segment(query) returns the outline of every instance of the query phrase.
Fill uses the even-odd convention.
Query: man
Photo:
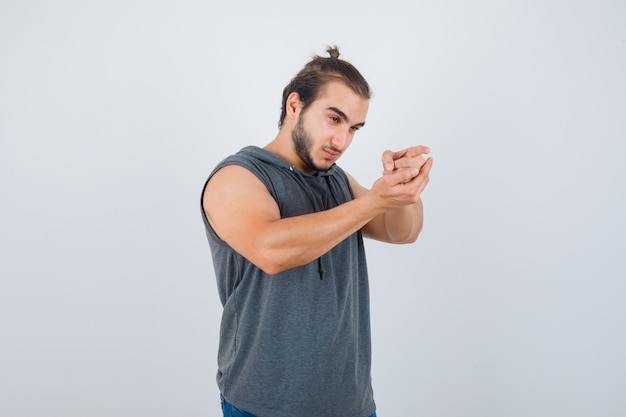
[[[203,216],[212,254],[223,312],[220,333],[217,382],[220,389],[224,416],[293,417],[361,417],[376,416],[370,377],[371,354],[368,279],[362,236],[392,243],[413,243],[422,229],[422,205],[420,196],[428,181],[433,158],[424,159],[429,149],[423,146],[411,147],[398,152],[385,151],[382,156],[383,173],[369,191],[336,165],[336,161],[349,146],[357,130],[364,125],[371,93],[368,84],[356,68],[340,58],[336,47],[327,49],[329,57],[314,56],[284,89],[278,136],[263,148],[249,146],[220,162],[207,180],[202,197]]]

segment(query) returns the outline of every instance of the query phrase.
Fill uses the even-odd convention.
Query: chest
[[[283,218],[312,213],[330,209],[351,200],[352,195],[347,178],[338,176],[309,176],[305,177],[294,174],[290,175],[288,174],[275,177],[269,190],[278,205]]]

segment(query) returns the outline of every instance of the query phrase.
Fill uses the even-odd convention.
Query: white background
[[[209,171],[222,158],[248,144],[263,146],[276,135],[282,88],[314,53],[323,53],[327,44],[338,44],[344,57],[359,68],[375,90],[366,125],[340,163],[366,186],[379,176],[382,150],[429,144],[435,164],[424,196],[426,224],[417,244],[399,247],[366,242],[371,275],[374,359],[373,380],[379,416],[471,417],[626,416],[626,263],[625,259],[626,5],[623,1],[384,1],[309,2],[107,1],[1,1],[0,8],[0,415],[9,417],[62,416],[219,416],[218,393],[214,379],[220,306],[199,207],[200,190]]]

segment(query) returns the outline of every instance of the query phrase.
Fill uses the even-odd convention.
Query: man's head
[[[328,48],[329,58],[314,57],[294,78],[284,90],[282,113],[280,123],[281,131],[292,136],[291,148],[298,158],[296,165],[299,169],[310,173],[328,169],[342,154],[349,146],[356,131],[364,125],[371,93],[369,86],[360,73],[350,63],[338,59],[339,51],[335,48]]]
[[[357,69],[347,61],[339,59],[339,49],[335,46],[326,48],[330,57],[314,56],[283,90],[282,101],[282,108],[278,127],[282,127],[286,114],[287,98],[294,92],[298,94],[303,104],[302,111],[304,112],[318,97],[322,89],[329,83],[334,81],[338,81],[342,82],[358,95],[366,99],[370,99],[371,95],[371,91],[367,82]]]
[[[331,81],[322,88],[317,98],[311,103],[306,112],[302,108],[303,104],[299,99],[297,93],[291,93],[287,101],[288,113],[284,127],[290,129],[293,149],[301,162],[295,166],[306,172],[312,173],[329,169],[350,145],[356,132],[364,125],[369,105],[369,100],[357,94],[342,82],[338,81]]]

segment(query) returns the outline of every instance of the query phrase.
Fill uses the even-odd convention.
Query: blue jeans
[[[256,416],[238,408],[229,403],[224,399],[223,395],[220,394],[221,404],[222,409],[224,417],[256,417]],[[369,417],[376,417],[376,413],[374,413]]]

